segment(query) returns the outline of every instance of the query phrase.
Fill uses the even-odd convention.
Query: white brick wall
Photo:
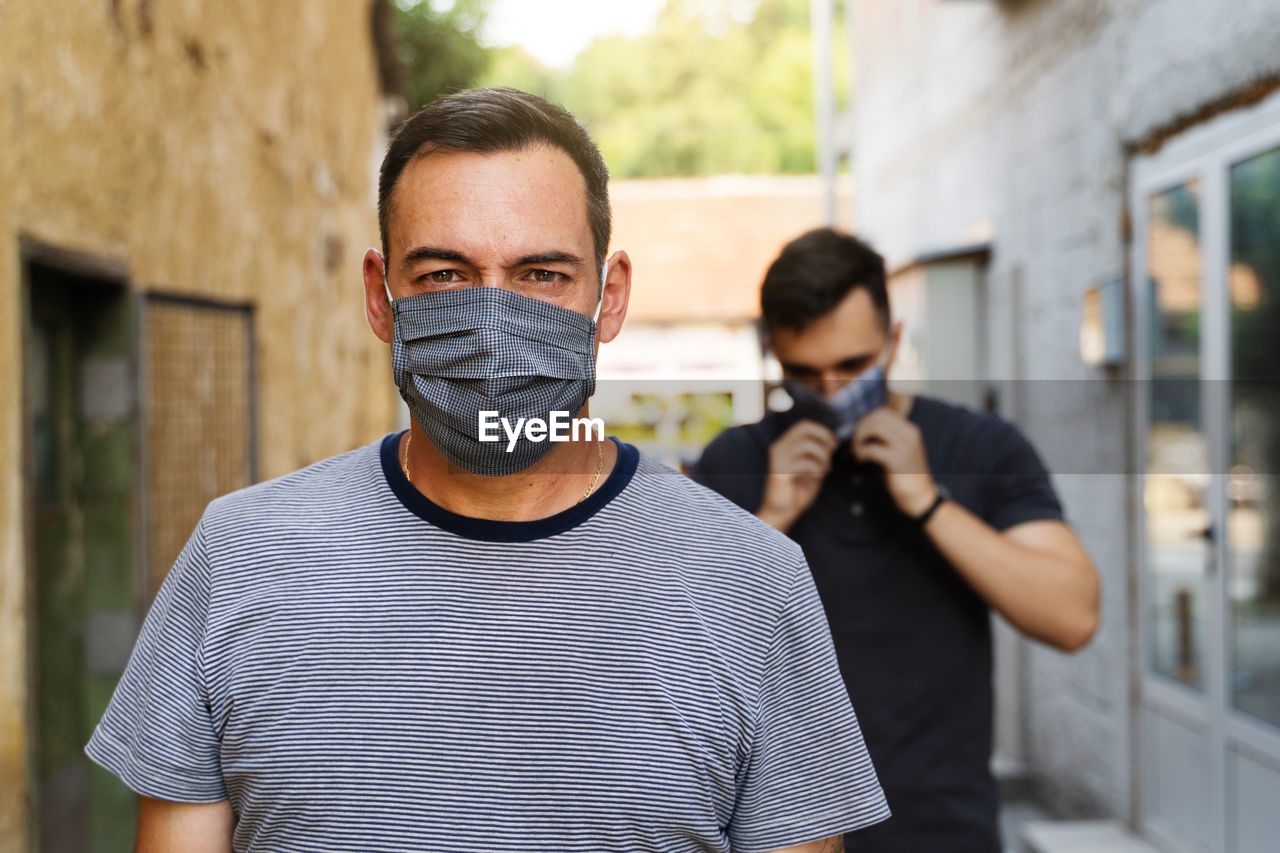
[[[1080,363],[1077,338],[1081,292],[1090,284],[1125,275],[1123,218],[1128,146],[1280,69],[1280,4],[1272,0],[1111,0],[856,0],[858,70],[854,127],[857,220],[862,230],[895,264],[929,251],[971,243],[985,228],[994,234],[988,296],[988,372],[992,378],[1030,379],[1004,407],[1034,439],[1052,469],[1069,514],[1104,575],[1103,621],[1091,647],[1071,658],[1036,646],[1025,657],[1025,728],[1028,759],[1052,806],[1067,814],[1131,817],[1130,646],[1131,525],[1119,520],[1133,518],[1124,472],[1130,431],[1126,383]],[[1015,322],[1011,301],[1015,281],[1021,286],[1021,311]]]

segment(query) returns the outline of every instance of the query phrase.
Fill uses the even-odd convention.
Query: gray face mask
[[[877,363],[849,381],[832,395],[824,397],[797,380],[784,380],[784,386],[795,403],[797,412],[802,416],[824,423],[842,440],[846,440],[852,436],[859,421],[872,411],[885,404],[888,392],[886,375],[883,368]]]
[[[594,320],[571,310],[496,287],[476,286],[417,294],[391,301],[394,314],[393,369],[396,384],[412,415],[441,453],[471,473],[500,476],[517,473],[534,464],[552,448],[551,442],[519,438],[508,452],[509,441],[479,441],[479,412],[493,411],[514,424],[517,418],[548,420],[551,412],[563,411],[575,418],[595,389]]]

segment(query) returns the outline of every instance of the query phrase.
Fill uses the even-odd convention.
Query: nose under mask
[[[452,462],[473,473],[494,476],[512,475],[533,465],[552,448],[551,442],[522,438],[516,442],[480,440],[480,411],[493,411],[513,423],[520,418],[549,420],[552,412],[565,412],[575,418],[595,390],[595,319],[566,308],[496,287],[479,286],[420,293],[391,301],[395,326],[392,353],[394,380],[413,417],[439,451]],[[603,286],[595,317],[602,307]]]
[[[797,380],[784,380],[783,385],[794,402],[796,411],[803,417],[818,421],[831,428],[842,441],[851,437],[859,421],[869,413],[883,405],[887,399],[887,378],[882,367],[878,363],[852,379],[830,396],[821,395]]]

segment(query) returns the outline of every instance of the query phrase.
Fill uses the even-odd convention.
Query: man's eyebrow
[[[848,357],[833,364],[828,369],[848,369],[862,365],[875,358],[876,353],[867,353]],[[786,371],[816,373],[820,372],[823,368],[812,365],[792,362],[780,362],[780,366]]]
[[[846,358],[837,363],[834,367],[841,368],[849,368],[858,366],[874,359],[876,354],[874,353],[867,353]]]
[[[413,249],[405,254],[401,265],[406,267],[423,260],[440,260],[463,263],[470,263],[462,253],[452,250],[424,246]]]
[[[581,264],[585,263],[583,258],[569,252],[559,251],[551,251],[524,256],[516,262],[515,266],[524,266],[540,264]]]
[[[404,255],[402,265],[406,267],[423,260],[440,260],[468,264],[472,263],[464,254],[454,250],[423,246],[411,250]],[[524,266],[542,264],[585,264],[584,258],[570,252],[562,251],[547,251],[524,256],[518,259],[513,266]]]

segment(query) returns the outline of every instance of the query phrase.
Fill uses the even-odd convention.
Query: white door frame
[[[1142,729],[1143,712],[1149,710],[1204,733],[1209,763],[1199,770],[1207,775],[1212,798],[1209,804],[1211,850],[1234,850],[1235,836],[1228,811],[1234,796],[1228,789],[1227,755],[1233,749],[1280,768],[1280,731],[1232,709],[1226,685],[1228,610],[1225,470],[1227,465],[1230,359],[1230,323],[1227,282],[1230,261],[1228,176],[1232,165],[1280,145],[1280,91],[1251,107],[1225,114],[1174,138],[1156,153],[1134,159],[1130,173],[1129,206],[1134,221],[1130,263],[1131,305],[1135,306],[1134,376],[1135,456],[1145,470],[1149,416],[1146,388],[1151,376],[1150,350],[1152,318],[1147,309],[1147,199],[1196,177],[1200,182],[1200,233],[1202,266],[1200,376],[1214,381],[1203,384],[1202,424],[1212,471],[1209,508],[1215,531],[1204,591],[1205,621],[1203,695],[1150,671],[1147,554],[1143,500],[1145,474],[1133,478],[1134,504],[1137,508],[1138,624],[1136,650],[1141,692],[1138,709],[1142,791],[1150,791],[1148,740]],[[1140,820],[1142,830],[1168,850],[1187,851],[1200,849],[1165,821],[1147,815],[1145,808]]]

